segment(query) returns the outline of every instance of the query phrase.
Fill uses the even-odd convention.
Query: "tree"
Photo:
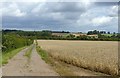
[[[106,31],[101,31],[98,33],[102,34],[106,34]]]
[[[92,35],[94,33],[92,31],[88,31],[87,35]]]
[[[107,34],[110,34],[110,32],[107,32]]]
[[[95,30],[93,31],[88,31],[87,35],[99,34],[99,31]]]
[[[113,34],[116,34],[114,31]]]

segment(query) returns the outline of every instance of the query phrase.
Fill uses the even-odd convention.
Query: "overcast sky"
[[[72,31],[76,32],[80,31],[85,32],[91,30],[104,30],[114,32],[114,31],[117,32],[118,30],[118,3],[116,2],[89,2],[89,0],[86,1],[88,2],[4,2],[3,1],[2,6],[0,9],[0,13],[2,10],[2,26],[5,30],[7,28],[11,29],[34,30],[57,30]]]

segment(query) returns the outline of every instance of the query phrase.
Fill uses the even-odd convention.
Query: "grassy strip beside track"
[[[30,60],[31,56],[31,55],[34,45],[33,43],[28,49],[25,54],[24,56],[28,57]]]
[[[36,45],[36,49],[38,53],[44,61],[48,64],[53,67],[53,68],[59,75],[64,76],[78,76],[74,74],[72,70],[71,72],[70,68],[69,70],[66,64],[60,61],[54,59],[44,50],[42,50],[42,48],[40,46]]]
[[[0,66],[1,64],[2,63],[2,65],[7,64],[9,59],[10,59],[22,50],[26,48],[27,47],[21,47],[23,48],[19,48],[12,51],[6,53],[2,53],[2,61],[1,59],[2,62],[0,62]]]

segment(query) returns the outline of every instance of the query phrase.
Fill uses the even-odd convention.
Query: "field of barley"
[[[87,69],[94,71],[100,72],[112,75],[117,75],[118,73],[118,42],[106,41],[76,41],[60,40],[36,40],[38,41],[38,45],[44,50],[51,56],[56,59],[64,62],[70,64]]]

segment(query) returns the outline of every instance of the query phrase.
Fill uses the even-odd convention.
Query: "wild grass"
[[[30,60],[32,51],[33,50],[34,44],[32,44],[25,53],[24,57],[25,56],[28,57]]]
[[[23,48],[19,48],[12,51],[6,53],[2,53],[2,60],[1,61],[3,62],[0,62],[0,65],[2,65],[7,64],[9,59],[10,59],[14,56],[19,52],[25,48],[27,47],[21,47]],[[1,63],[2,63],[3,64],[1,64]]]
[[[44,50],[41,50],[43,49],[39,46],[38,45],[37,41],[36,43],[36,49],[38,53],[44,61],[48,64],[53,67],[54,70],[58,73],[59,73],[60,76],[77,76],[72,72],[74,71],[69,70],[66,65],[62,62],[58,61],[54,59]],[[66,66],[66,67],[65,68],[65,66]]]
[[[47,51],[46,53],[44,49],[43,51],[40,46],[36,45],[36,49],[38,53],[41,57],[44,61],[45,59],[45,62],[48,62],[48,56]]]
[[[60,40],[62,41],[58,40],[38,40],[38,45],[52,57],[55,59],[62,61],[66,63],[71,64],[75,66],[81,67],[87,69],[94,71],[105,73],[111,75],[118,75],[118,53],[117,55],[118,51],[118,42],[114,42],[100,41],[70,41]]]

